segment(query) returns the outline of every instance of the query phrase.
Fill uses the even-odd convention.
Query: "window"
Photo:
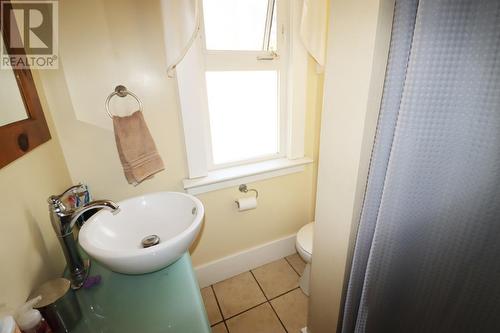
[[[285,44],[285,30],[278,36],[276,26],[286,24],[278,19],[285,16],[276,15],[278,10],[286,11],[285,5],[273,0],[203,0],[205,55],[205,74],[207,94],[210,143],[208,161],[209,169],[216,169],[251,162],[283,157],[286,144],[284,134],[286,130],[286,68],[284,64],[287,58],[288,48]]]
[[[252,51],[260,51],[269,49],[269,41],[273,40],[276,46],[276,31],[271,35],[271,27],[275,18],[275,0],[203,0],[203,6],[204,20],[205,42],[207,50],[229,50]]]
[[[176,70],[186,149],[189,178],[184,180],[184,187],[189,193],[196,194],[244,183],[302,171],[304,165],[313,162],[304,156],[304,140],[307,68],[307,52],[300,42],[299,35],[302,3],[298,1],[280,0],[200,0],[202,7],[201,33]],[[172,29],[173,38],[177,38],[177,30]]]
[[[276,156],[280,154],[278,99],[278,75],[276,71],[207,71],[206,76],[213,165],[221,165],[258,158]]]

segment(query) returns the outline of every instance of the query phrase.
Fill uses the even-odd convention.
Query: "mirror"
[[[30,68],[25,67],[21,68],[5,69],[0,69],[0,169],[50,139],[50,133],[45,118],[36,87]],[[10,31],[10,35],[6,33],[6,29],[2,29],[0,36],[0,46],[11,56],[10,48],[4,46],[9,45],[9,38],[19,38],[19,31]],[[27,56],[24,52],[16,52],[16,56]]]
[[[0,126],[2,126],[22,120],[27,119],[28,117],[22,98],[13,70],[4,69],[0,71],[0,99],[1,103],[0,108]],[[3,36],[0,40],[0,46],[3,50],[4,47]]]

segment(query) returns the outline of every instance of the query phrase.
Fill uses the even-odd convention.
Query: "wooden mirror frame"
[[[24,155],[40,145],[51,139],[50,132],[44,115],[43,110],[32,74],[30,69],[18,69],[12,68],[26,109],[27,119],[14,122],[0,127],[0,169],[8,164]],[[2,26],[2,33],[6,49],[11,53],[9,49],[10,41],[10,36]],[[13,32],[19,35],[19,31]],[[17,52],[16,56],[20,56],[19,52]],[[21,56],[25,56],[24,52]]]

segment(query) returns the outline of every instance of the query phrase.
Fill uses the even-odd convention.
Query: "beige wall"
[[[321,140],[314,243],[314,253],[312,265],[310,312],[308,327],[312,333],[335,332],[339,313],[346,261],[348,254],[350,236],[354,235],[353,228],[359,217],[382,91],[390,37],[394,0],[363,1],[359,0],[332,0],[330,10],[330,22],[328,42],[328,56],[325,77],[325,95],[321,129]]]
[[[160,2],[156,0],[139,1],[129,0],[91,0],[85,1],[67,0],[60,3],[60,40],[61,68],[57,71],[44,71],[43,82],[60,136],[65,157],[73,182],[81,181],[89,184],[95,197],[118,200],[144,193],[163,190],[183,191],[182,181],[187,175],[186,161],[176,84],[176,79],[167,79],[160,7]],[[240,195],[236,187],[199,195],[206,208],[206,221],[199,240],[192,252],[194,265],[198,265],[295,232],[313,218],[315,189],[316,164],[307,166],[305,172],[275,178],[252,184],[260,192],[258,209],[242,213],[237,212],[233,201]],[[145,108],[144,115],[166,166],[166,170],[137,187],[130,186],[124,178],[116,150],[110,119],[106,117],[103,109],[104,101],[115,85],[122,83],[142,98]],[[317,93],[322,80],[315,72],[311,61],[308,82],[308,103],[306,137],[306,154],[311,157],[316,157],[317,153],[321,96]],[[130,110],[133,106],[123,105]]]
[[[2,102],[2,109],[0,117],[0,126],[1,126],[27,118],[27,115],[22,98],[17,85],[16,79],[12,70],[2,70],[0,73],[0,90],[0,99]],[[0,38],[0,47],[4,48],[2,38]]]
[[[58,242],[50,223],[46,200],[51,194],[59,193],[70,184],[70,178],[63,157],[62,152],[54,126],[39,83],[38,85],[40,96],[52,137],[50,141],[38,147],[26,155],[8,165],[0,170],[0,292],[0,313],[12,310],[26,300],[32,289],[46,280],[60,275],[64,265],[64,259]]]

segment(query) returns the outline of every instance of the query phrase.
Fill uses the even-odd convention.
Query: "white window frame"
[[[214,165],[212,161],[210,127],[205,74],[207,70],[255,70],[276,69],[276,61],[256,60],[258,56],[270,56],[268,51],[205,51],[203,33],[200,34],[182,62],[177,68],[177,79],[185,142],[188,168],[188,178],[184,180],[184,187],[189,193],[196,194],[236,185],[236,184],[270,178],[304,170],[304,166],[312,162],[310,158],[304,157],[304,137],[305,125],[308,55],[299,38],[299,25],[301,16],[302,0],[276,0],[278,11],[277,21],[280,85],[280,148],[279,153],[238,162]],[[258,135],[258,133],[250,133],[247,135]]]
[[[287,139],[287,121],[288,117],[287,98],[287,80],[289,45],[291,44],[288,39],[289,21],[289,1],[283,1],[275,0],[277,10],[276,23],[278,28],[276,29],[277,47],[276,53],[267,51],[206,50],[204,24],[201,25],[202,42],[204,46],[205,64],[205,72],[212,71],[277,71],[278,75],[278,93],[279,97],[278,104],[278,127],[279,145],[277,153],[258,156],[253,158],[220,164],[213,163],[212,141],[210,135],[207,143],[207,154],[208,170],[210,171],[243,165],[260,162],[273,159],[284,158],[286,155]],[[211,136],[210,123],[206,124]],[[266,22],[266,26],[270,26],[270,22]],[[256,135],[256,133],[248,133],[248,135]],[[270,12],[270,8],[268,8],[268,19]],[[265,40],[264,43],[269,42]]]

